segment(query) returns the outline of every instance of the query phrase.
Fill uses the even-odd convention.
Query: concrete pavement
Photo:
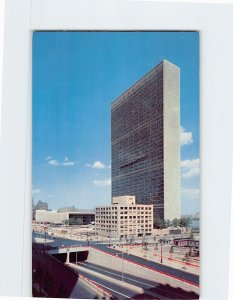
[[[118,271],[105,267],[95,264],[87,262],[83,262],[76,265],[72,264],[71,266],[75,269],[81,274],[86,276],[100,285],[106,289],[119,299],[133,299],[141,296],[144,299],[161,299],[165,300],[176,299],[197,299],[199,295],[190,292],[186,292],[178,288],[173,288],[165,284],[157,283],[153,281],[144,279],[128,273],[124,273],[122,278],[122,271]]]
[[[127,254],[131,254],[135,256],[143,258],[146,260],[158,263],[158,264],[162,264],[170,267],[176,269],[182,270],[192,274],[199,275],[199,262],[192,261],[190,262],[185,262],[180,259],[176,258],[172,258],[176,256],[170,255],[168,252],[163,250],[162,257],[162,259],[163,263],[161,263],[161,252],[159,248],[156,252],[151,249],[145,250],[143,250],[141,246],[139,247],[131,246],[123,247],[119,246],[115,246],[116,250]]]

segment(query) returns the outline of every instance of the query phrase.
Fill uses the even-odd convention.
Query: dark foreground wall
[[[39,297],[62,298],[68,298],[78,280],[78,274],[74,271],[66,266],[61,262],[55,258],[49,255],[44,251],[40,249],[33,247],[32,256],[32,293],[34,297]]]

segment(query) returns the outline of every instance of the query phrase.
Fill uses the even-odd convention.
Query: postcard
[[[32,296],[39,297],[90,299],[199,299],[200,248],[199,140],[199,31],[35,31],[32,40],[32,238]]]

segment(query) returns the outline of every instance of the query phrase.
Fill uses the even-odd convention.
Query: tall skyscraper
[[[127,195],[136,195],[136,204],[153,204],[155,218],[172,220],[180,217],[180,70],[176,65],[164,60],[154,68],[112,103],[111,110],[111,135],[112,157],[112,197]]]

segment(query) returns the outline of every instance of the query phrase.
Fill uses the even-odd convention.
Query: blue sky
[[[79,208],[93,208],[97,205],[111,203],[110,116],[110,104],[115,99],[163,59],[167,59],[181,68],[181,194],[182,214],[199,212],[199,37],[197,32],[35,32],[33,36],[33,110],[32,114],[33,122],[33,153],[32,186],[34,202],[39,200],[46,201],[51,209],[74,205]]]

